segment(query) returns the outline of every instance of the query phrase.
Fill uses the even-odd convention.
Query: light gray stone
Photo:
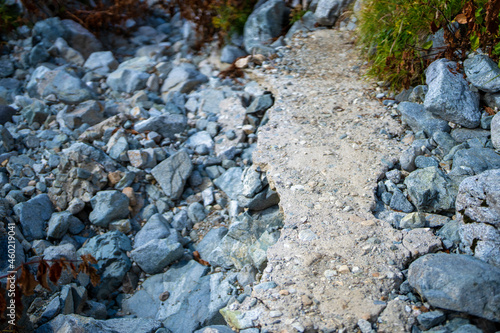
[[[447,121],[437,118],[431,113],[425,110],[424,106],[420,104],[408,102],[401,102],[397,108],[400,113],[401,111],[401,120],[410,126],[414,132],[417,132],[423,130],[428,136],[432,136],[435,132],[439,131],[444,132],[449,132],[450,128]]]
[[[150,75],[148,73],[152,71],[156,63],[153,59],[146,57],[137,57],[126,61],[120,64],[116,70],[110,74],[106,80],[106,83],[115,91],[131,93],[145,88]]]
[[[468,128],[474,128],[479,126],[481,114],[479,110],[479,95],[471,91],[467,82],[460,73],[453,73],[456,68],[456,63],[445,59],[440,59],[433,62],[426,70],[426,82],[429,88],[425,98],[424,105],[426,111],[430,112],[442,119],[453,122]]]
[[[198,146],[203,145],[207,147],[209,149],[213,149],[214,147],[214,142],[211,136],[208,132],[204,131],[199,131],[201,132],[197,132],[189,137],[185,144],[190,148],[193,149],[197,147]]]
[[[330,26],[334,25],[337,19],[340,15],[347,4],[351,2],[350,0],[319,0],[316,9],[314,13],[316,17],[317,21],[320,25]]]
[[[51,238],[60,239],[69,231],[73,234],[77,234],[83,230],[84,226],[82,222],[75,216],[73,216],[70,212],[66,211],[65,212],[53,213],[48,223],[47,237]]]
[[[247,55],[247,53],[238,47],[233,45],[227,45],[222,49],[221,54],[221,62],[228,63],[233,63],[237,58],[242,57]]]
[[[209,81],[207,77],[199,72],[193,64],[184,63],[174,68],[170,71],[161,88],[162,95],[171,92],[189,93],[197,86],[203,83]]]
[[[66,315],[60,314],[50,322],[43,325],[36,330],[40,333],[60,332],[64,331],[73,332],[109,332],[132,333],[140,332],[143,333],[154,333],[159,331],[163,325],[161,322],[152,319],[140,318],[118,318],[103,320],[96,320],[96,319],[75,314],[70,314]]]
[[[467,78],[475,87],[484,92],[493,93],[500,91],[500,70],[497,64],[485,54],[473,54],[463,62],[464,68]]]
[[[159,239],[168,238],[171,233],[171,227],[168,222],[163,215],[156,213],[149,218],[147,222],[135,236],[134,243],[134,249],[140,247],[144,245],[148,242],[155,239]]]
[[[168,265],[174,261],[180,259],[183,255],[184,251],[182,245],[179,243],[171,243],[169,239],[154,239],[141,246],[136,248],[130,253],[131,257],[139,266],[142,270],[148,274],[155,274],[159,273]]]
[[[184,151],[179,151],[179,152],[171,156],[152,169],[151,173],[159,183],[164,193],[172,200],[177,200],[182,194],[186,181],[192,173],[193,166],[188,154]]]
[[[107,227],[110,222],[125,218],[129,215],[129,198],[124,194],[118,191],[112,190],[107,191],[100,191],[90,201],[93,209],[89,216],[89,219],[92,224],[103,227]]]
[[[453,163],[452,171],[456,169],[461,168],[467,167],[473,170],[474,173],[477,174],[487,170],[500,168],[500,155],[496,153],[493,149],[483,148],[472,148],[468,149],[462,149],[457,151],[454,156]]]
[[[68,104],[77,104],[94,98],[94,93],[77,77],[67,72],[64,67],[59,67],[53,70],[51,70],[44,66],[39,66],[33,73],[30,80],[27,85],[26,89],[31,97],[38,97],[45,98],[53,93],[61,102]]]
[[[238,167],[229,168],[223,175],[214,180],[214,184],[220,189],[225,192],[230,199],[236,200],[238,196],[241,192],[243,188],[242,175],[242,169]]]
[[[409,267],[408,278],[410,285],[433,306],[444,309],[463,312],[491,320],[500,321],[500,300],[498,296],[500,292],[500,268],[488,264],[478,259],[465,255],[439,253],[424,256],[413,262]]]
[[[85,243],[77,253],[80,256],[84,254],[91,254],[98,262],[98,273],[101,277],[101,281],[97,287],[97,295],[98,299],[105,299],[115,290],[122,285],[122,281],[125,275],[129,270],[131,266],[131,262],[126,253],[132,250],[131,244],[129,238],[119,231],[111,231],[104,234],[93,237]]]
[[[406,177],[404,183],[406,186],[410,199],[419,211],[422,210],[428,212],[440,212],[453,211],[455,207],[455,202],[457,191],[449,177],[436,167],[428,167],[428,168],[416,170]]]
[[[491,122],[491,140],[493,145],[496,149],[500,149],[500,113],[497,113],[493,118]]]
[[[252,12],[245,23],[244,32],[244,43],[246,52],[250,54],[260,53],[266,55],[273,53],[275,51],[270,47],[265,45],[270,44],[272,39],[280,35],[285,19],[286,6],[284,1],[280,0],[271,0],[264,3]]]
[[[94,72],[100,75],[106,75],[113,71],[118,67],[118,63],[114,57],[112,51],[103,51],[99,52],[95,52],[90,55],[86,61],[83,66],[86,70]]]
[[[40,194],[35,197],[25,202],[21,202],[14,206],[14,212],[19,218],[24,237],[29,241],[36,239],[41,239],[45,237],[45,224],[50,218],[54,210],[54,207],[47,194]]]
[[[141,133],[148,131],[153,131],[158,133],[166,138],[174,139],[176,134],[183,132],[186,128],[187,120],[185,116],[178,114],[163,114],[139,122],[134,125],[135,130]]]
[[[403,238],[403,245],[411,254],[413,258],[419,257],[428,253],[435,252],[442,249],[442,245],[441,241],[438,237],[434,236],[433,232],[428,228],[418,228],[409,231]]]

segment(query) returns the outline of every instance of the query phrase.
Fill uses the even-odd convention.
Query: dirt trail
[[[349,332],[353,331],[359,318],[374,322],[386,305],[387,295],[401,279],[401,271],[408,256],[400,242],[403,234],[383,221],[377,219],[370,213],[375,204],[374,193],[378,176],[387,169],[386,163],[396,158],[404,145],[380,132],[401,135],[402,127],[379,102],[370,97],[376,85],[367,83],[360,74],[363,70],[350,34],[336,30],[318,30],[306,38],[298,38],[292,48],[281,61],[277,73],[271,74],[254,71],[252,75],[263,87],[272,91],[277,100],[270,112],[270,121],[260,129],[254,162],[267,172],[268,177],[279,193],[286,223],[278,243],[268,250],[269,263],[260,282],[274,281],[278,287],[262,291],[254,290],[253,296],[260,300],[264,310],[258,320],[262,328],[272,332],[289,331],[335,331],[342,328]]]

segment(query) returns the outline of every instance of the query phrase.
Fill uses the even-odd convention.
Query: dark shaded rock
[[[17,110],[7,105],[0,105],[0,125],[4,125],[7,122],[11,122],[12,120],[12,116],[14,116],[17,112]]]
[[[389,204],[390,208],[397,211],[401,211],[407,213],[412,213],[414,209],[413,205],[409,202],[405,195],[398,189],[399,190],[394,191]]]
[[[465,255],[439,253],[424,256],[413,262],[409,267],[408,278],[410,285],[434,307],[463,312],[491,320],[500,321],[500,276],[500,268],[488,264],[478,259]]]

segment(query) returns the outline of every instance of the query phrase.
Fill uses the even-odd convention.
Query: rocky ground
[[[354,45],[355,17],[344,19],[338,29],[316,29],[315,22],[330,26],[337,18],[323,0],[284,36],[269,45],[268,41],[285,22],[268,18],[288,15],[283,1],[271,0],[257,8],[249,19],[243,37],[236,37],[219,54],[214,46],[194,54],[194,26],[179,17],[158,13],[136,27],[130,38],[103,36],[101,41],[75,22],[54,18],[39,22],[31,29],[23,27],[11,36],[0,62],[0,215],[4,224],[0,242],[7,247],[10,227],[15,225],[16,265],[39,258],[75,260],[87,252],[96,258],[101,283],[93,288],[83,273],[75,280],[67,273],[50,292],[38,286],[34,295],[23,298],[26,311],[17,324],[24,331],[211,332],[474,332],[498,330],[499,315],[500,176],[499,119],[484,112],[484,105],[498,109],[499,69],[484,55],[471,56],[464,65],[466,76],[454,71],[455,65],[439,59],[427,71],[427,84],[395,96],[387,92],[383,82],[373,83],[362,79],[365,68]],[[247,72],[243,78],[231,79],[218,75],[240,56],[236,64]],[[9,270],[7,251],[1,253],[1,276]]]

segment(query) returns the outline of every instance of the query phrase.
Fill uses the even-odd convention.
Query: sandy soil
[[[274,94],[276,101],[269,113],[270,121],[259,130],[258,148],[254,154],[254,162],[266,171],[271,183],[279,193],[281,200],[280,205],[285,215],[285,225],[279,242],[267,251],[269,262],[261,281],[275,281],[279,287],[264,291],[254,291],[252,296],[258,299],[264,310],[258,320],[260,328],[272,332],[322,331],[327,332],[342,331],[353,332],[359,318],[374,322],[386,306],[387,294],[401,283],[401,271],[408,259],[408,253],[400,243],[403,234],[383,221],[376,219],[372,213],[375,203],[374,192],[377,180],[387,169],[387,161],[396,160],[404,144],[398,140],[403,131],[401,125],[381,103],[374,98],[376,84],[363,79],[363,61],[358,58],[351,33],[334,30],[319,30],[304,38],[295,38],[295,44],[276,67],[253,71],[252,78]],[[390,140],[381,130],[396,137]]]

